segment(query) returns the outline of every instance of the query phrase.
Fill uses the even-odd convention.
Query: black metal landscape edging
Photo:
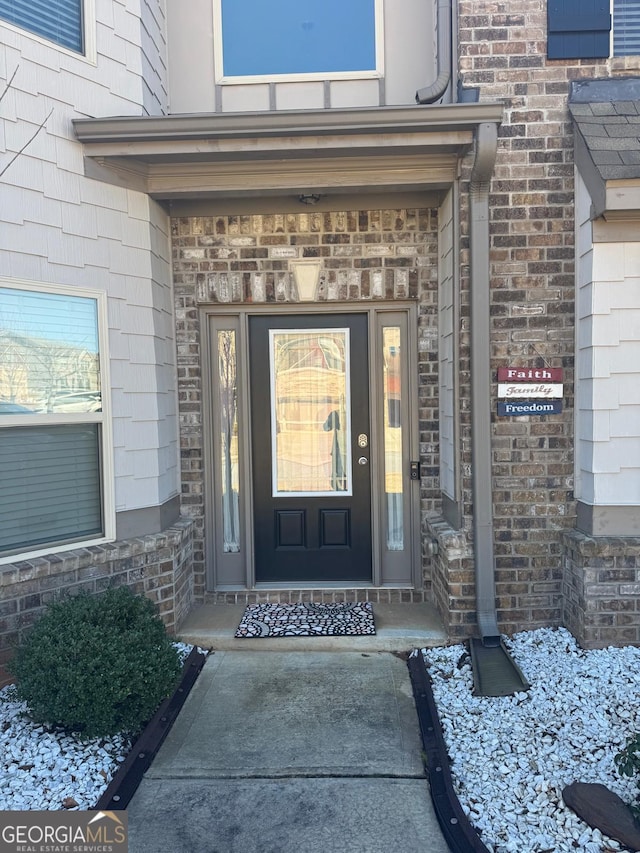
[[[149,767],[176,719],[205,662],[207,656],[194,647],[183,664],[181,679],[173,695],[162,702],[155,714],[133,746],[94,808],[101,811],[126,809],[141,781],[144,774]]]
[[[433,695],[430,678],[422,655],[419,651],[408,658],[408,664],[423,743],[425,765],[430,786],[431,795],[436,815],[446,841],[453,853],[490,853],[463,811],[453,787],[446,746]]]

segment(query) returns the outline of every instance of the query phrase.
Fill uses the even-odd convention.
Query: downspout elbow
[[[437,48],[438,52],[437,67],[437,77],[433,83],[417,91],[415,96],[417,104],[430,104],[441,99],[445,94],[450,83],[451,79],[452,49],[452,0],[439,0],[437,10]]]
[[[434,83],[427,87],[421,89],[416,92],[416,102],[419,104],[431,104],[443,97],[449,84],[451,77],[449,70],[445,70],[439,74]]]

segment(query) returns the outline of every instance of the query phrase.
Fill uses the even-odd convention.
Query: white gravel
[[[629,647],[582,651],[566,629],[542,629],[518,634],[504,641],[531,686],[529,691],[499,698],[473,697],[470,658],[461,659],[466,649],[461,645],[422,651],[427,663],[451,764],[454,787],[462,806],[490,852],[501,853],[602,853],[627,849],[586,824],[564,805],[561,795],[563,787],[575,781],[604,784],[628,803],[638,795],[634,779],[619,776],[612,758],[640,728],[640,648]]]
[[[9,686],[0,690],[0,810],[30,810],[93,809],[132,746],[132,742],[124,736],[83,740],[50,727],[34,724],[28,718],[26,705],[15,698],[15,687]],[[193,647],[185,644],[175,643],[183,660]]]
[[[610,853],[623,848],[590,828],[562,803],[561,788],[574,781],[602,782],[628,802],[636,797],[635,780],[619,777],[612,757],[640,727],[640,649],[632,647],[580,651],[570,633],[563,629],[543,629],[516,635],[505,641],[532,688],[510,697],[490,698],[472,696],[472,673],[468,658],[459,666],[465,652],[463,645],[423,650],[433,682],[434,693],[448,749],[455,789],[462,805],[490,851],[497,853]],[[93,808],[132,745],[124,736],[86,741],[29,722],[24,704],[16,702],[12,686],[0,691],[0,810]],[[180,646],[185,656],[192,647]]]

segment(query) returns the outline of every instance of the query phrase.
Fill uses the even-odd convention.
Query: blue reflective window
[[[376,71],[375,0],[269,0],[220,0],[222,17],[223,71],[225,77],[297,74],[328,74],[344,72]]]
[[[66,48],[80,53],[84,52],[83,30],[82,0],[0,0],[0,18],[21,28],[52,41]]]

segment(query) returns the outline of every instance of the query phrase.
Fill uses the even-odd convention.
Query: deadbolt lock
[[[368,445],[368,436],[365,434],[359,434],[358,437],[357,442],[359,447],[362,448],[366,448]]]

